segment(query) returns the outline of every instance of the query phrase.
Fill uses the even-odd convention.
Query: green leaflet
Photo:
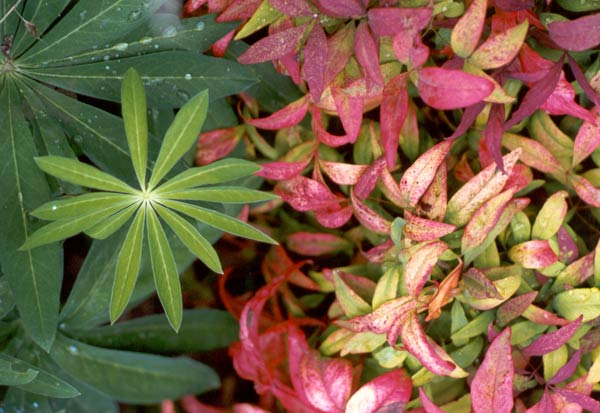
[[[137,278],[139,272],[143,243],[146,206],[141,206],[138,210],[136,215],[123,243],[117,261],[116,272],[111,296],[110,309],[110,316],[111,324],[115,322],[125,309],[131,297]]]
[[[145,176],[147,160],[148,144],[148,125],[146,109],[146,99],[144,87],[138,74],[134,69],[129,69],[126,73],[123,81],[121,94],[122,98],[122,114],[124,122],[126,135],[133,164],[140,187],[145,190]]]
[[[210,243],[201,235],[193,225],[168,209],[157,204],[155,207],[157,212],[171,228],[186,247],[212,270],[215,272],[222,274],[223,272],[217,253]]]
[[[38,375],[38,371],[32,368],[18,369],[19,363],[16,363],[12,360],[8,360],[0,357],[0,385],[5,386],[10,386],[24,384],[31,382]]]
[[[260,166],[248,161],[237,159],[223,159],[206,166],[191,168],[179,174],[163,184],[156,189],[156,193],[161,194],[177,191],[183,189],[187,189],[205,185],[219,184],[225,182],[248,176],[260,170]]]
[[[206,366],[189,358],[172,358],[134,352],[112,350],[88,345],[59,335],[50,353],[55,362],[77,379],[89,384],[118,400],[131,403],[158,403],[164,399],[178,399],[184,395],[200,393],[217,388],[219,384],[219,378],[213,370]]]
[[[35,159],[40,169],[53,176],[68,182],[95,189],[135,194],[137,191],[122,181],[102,171],[91,165],[75,160],[61,157],[51,156],[39,157]]]
[[[8,389],[3,400],[6,411],[15,412],[23,412],[28,413],[33,411],[43,413],[52,413],[55,411],[51,408],[49,400],[47,397],[35,394],[14,387]]]
[[[225,203],[239,203],[244,204],[249,203],[260,202],[278,199],[277,195],[272,194],[262,191],[247,189],[243,187],[224,187],[218,186],[216,187],[180,190],[164,194],[165,198],[176,200],[186,200],[203,201]]]
[[[95,193],[89,193],[61,200],[48,202],[42,205],[31,212],[31,215],[41,219],[53,221],[79,217],[101,210],[118,202],[127,201],[135,202],[136,198],[130,195],[109,193],[97,192]]]
[[[139,205],[137,202],[110,216],[103,221],[86,230],[85,233],[91,237],[97,239],[105,239],[112,235],[126,223],[136,211]]]
[[[244,222],[221,213],[205,208],[176,201],[166,200],[161,200],[162,204],[170,208],[185,214],[218,229],[246,238],[268,243],[275,244],[278,243],[267,235]]]
[[[181,289],[176,266],[167,238],[156,214],[152,208],[148,208],[147,217],[148,235],[152,267],[157,291],[160,300],[169,321],[174,330],[178,331],[181,324],[183,308],[182,304]]]
[[[148,187],[152,190],[160,181],[172,168],[175,164],[190,148],[196,140],[206,117],[208,106],[208,92],[204,91],[194,97],[180,109],[171,125],[167,131],[149,182]]]

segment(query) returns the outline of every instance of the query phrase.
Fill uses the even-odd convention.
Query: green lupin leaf
[[[213,227],[242,237],[273,244],[276,244],[277,242],[259,230],[244,222],[221,213],[205,208],[176,201],[165,200],[161,201],[164,205],[205,223]]]
[[[85,233],[93,238],[102,240],[107,238],[123,226],[136,211],[140,203],[135,203],[110,216],[103,221],[86,230]]]
[[[145,176],[147,160],[148,146],[148,129],[146,107],[146,97],[144,88],[140,77],[134,69],[130,68],[126,73],[122,85],[121,95],[122,97],[122,114],[128,143],[135,172],[142,191],[145,187]]]
[[[175,164],[190,148],[196,140],[206,117],[208,106],[208,92],[204,91],[196,95],[180,109],[166,134],[148,185],[150,189],[154,188],[160,181],[171,169]]]
[[[166,236],[158,217],[152,208],[148,208],[147,213],[147,217],[148,235],[151,260],[155,283],[159,297],[167,316],[169,322],[175,331],[178,331],[181,324],[183,308],[182,304],[181,289],[176,266],[175,261]]]
[[[68,182],[94,189],[118,192],[134,194],[138,192],[121,180],[101,171],[93,166],[76,160],[54,156],[44,156],[35,158],[37,164],[43,171],[55,177]]]
[[[212,270],[218,273],[223,273],[219,258],[217,253],[210,243],[203,237],[193,225],[168,209],[157,204],[155,207],[158,213],[171,228],[186,247]]]
[[[89,193],[74,197],[61,200],[48,202],[42,205],[31,212],[31,215],[41,219],[54,221],[58,220],[62,220],[80,217],[95,212],[102,210],[119,202],[128,201],[134,202],[136,198],[130,195],[98,192],[99,193]]]
[[[110,317],[111,323],[114,323],[124,311],[130,299],[138,276],[141,259],[143,243],[146,206],[140,206],[138,211],[128,232],[120,252],[117,262],[115,279],[112,290],[110,306]]]
[[[267,201],[279,198],[276,195],[261,191],[248,189],[243,187],[223,187],[220,186],[216,187],[180,190],[163,194],[170,199],[202,201],[226,203],[250,203]]]

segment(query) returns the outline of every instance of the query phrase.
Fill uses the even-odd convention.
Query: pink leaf
[[[383,78],[381,72],[379,61],[379,49],[375,40],[372,36],[367,23],[363,21],[358,26],[356,30],[354,48],[355,56],[365,73],[365,77],[367,81],[367,88],[371,90],[371,84],[375,84],[383,87]]]
[[[326,131],[322,124],[322,115],[321,111],[317,108],[311,108],[312,121],[311,122],[312,129],[319,141],[330,147],[338,147],[344,145],[348,143],[352,143],[353,141],[349,135],[339,136],[334,135]],[[361,119],[362,117],[362,111],[361,113]]]
[[[275,187],[275,191],[283,200],[287,202],[295,209],[299,211],[307,211],[325,208],[339,203],[341,199],[336,196],[324,185],[317,181],[302,176],[298,176],[290,180],[281,182]]]
[[[600,13],[586,16],[570,21],[556,21],[548,24],[548,29],[550,37],[558,46],[565,50],[576,51],[582,51],[593,48],[600,43]]]
[[[594,207],[600,207],[600,190],[592,185],[589,181],[581,176],[577,175],[570,175],[570,182],[579,197],[584,201],[590,205]]]
[[[465,134],[475,121],[478,116],[487,104],[485,102],[481,101],[465,108],[459,124],[457,128],[448,139],[452,140],[461,136]]]
[[[246,123],[250,124],[260,129],[275,130],[291,127],[300,123],[305,116],[308,109],[308,101],[305,96],[303,97],[265,118],[259,118],[255,119],[249,118],[245,119]]]
[[[447,168],[446,163],[443,162],[438,169],[431,184],[427,190],[423,195],[418,206],[417,211],[420,215],[433,220],[442,221],[446,213],[447,207]]]
[[[233,0],[227,7],[218,17],[217,20],[219,22],[224,22],[238,20],[245,20],[250,18],[256,11],[262,2],[262,0]]]
[[[368,18],[369,24],[374,33],[380,36],[392,36],[402,32],[406,35],[414,34],[426,27],[430,20],[432,13],[432,8],[371,8],[368,12]]]
[[[389,235],[391,223],[382,217],[362,202],[359,198],[355,196],[353,189],[351,192],[351,201],[355,217],[359,220],[358,221],[368,229],[375,232]]]
[[[488,279],[482,271],[474,267],[472,267],[463,274],[464,285],[470,295],[475,298],[478,299],[494,298],[501,301],[503,298],[492,281]]]
[[[238,61],[243,64],[253,64],[278,59],[295,50],[308,26],[308,22],[306,24],[281,31],[263,38],[258,41],[239,57]]]
[[[490,111],[487,124],[484,133],[485,142],[492,158],[501,172],[506,173],[503,161],[501,148],[502,144],[504,117],[505,113],[503,104],[493,104]]]
[[[186,396],[181,399],[181,404],[183,408],[186,413],[226,413],[226,410],[212,407],[198,401],[195,397],[191,396]]]
[[[405,194],[409,206],[415,206],[426,191],[432,182],[440,165],[444,162],[452,144],[452,141],[443,141],[432,147],[419,157],[405,172],[400,181],[400,191]]]
[[[570,115],[589,122],[596,122],[596,116],[589,111],[580,106],[574,101],[575,97],[575,91],[572,85],[567,80],[563,72],[560,76],[559,80],[553,92],[540,108],[547,113],[553,115]]]
[[[385,303],[371,313],[335,323],[354,332],[362,332],[369,331],[380,334],[386,334],[387,341],[391,346],[395,346],[400,330],[400,326],[405,323],[409,316],[416,307],[416,302],[412,297],[404,296]]]
[[[406,223],[403,229],[404,235],[410,239],[419,242],[432,241],[442,237],[451,233],[457,228],[453,225],[418,217],[405,210],[404,214],[405,214]]]
[[[496,312],[496,316],[498,320],[501,325],[506,325],[512,320],[521,315],[533,302],[537,296],[537,292],[533,291],[526,293],[510,299],[501,305]]]
[[[274,63],[277,70],[282,73],[287,74],[296,85],[299,85],[302,81],[301,75],[300,64],[297,55],[296,51],[292,51],[287,54]],[[283,66],[284,70],[279,68],[279,64]]]
[[[511,150],[522,150],[520,158],[522,162],[531,167],[543,172],[551,174],[560,174],[562,168],[558,160],[553,156],[551,152],[540,143],[532,139],[526,138],[518,135],[514,135],[509,133],[505,133],[503,139],[503,145]]]
[[[334,100],[336,108],[345,131],[346,133],[347,139],[351,144],[357,139],[362,122],[362,118],[364,98],[361,96],[352,96],[342,89],[333,87],[331,89],[332,96]]]
[[[382,191],[388,199],[398,206],[405,206],[406,202],[404,196],[400,190],[399,186],[395,179],[386,167],[382,172],[380,176],[382,185],[383,183]]]
[[[230,32],[217,41],[211,46],[211,50],[212,54],[216,57],[223,57],[233,38],[235,34],[235,30],[231,30]]]
[[[405,274],[405,281],[408,293],[416,298],[421,291],[428,280],[434,267],[442,253],[450,248],[444,241],[435,241],[424,245],[411,255],[406,265]]]
[[[600,122],[597,118],[595,123],[584,121],[580,128],[575,138],[572,165],[573,166],[577,165],[591,154],[594,150],[600,146]]]
[[[381,375],[362,386],[357,392],[353,394],[346,406],[345,413],[375,413],[383,411],[387,408],[393,407],[393,411],[403,411],[410,398],[412,390],[412,382],[408,376],[400,369],[396,369]]]
[[[580,362],[582,354],[581,348],[574,353],[566,364],[560,368],[556,374],[548,381],[548,384],[551,385],[557,384],[571,378],[574,374],[576,369]]]
[[[545,388],[540,401],[526,411],[525,413],[558,413],[552,397],[551,396],[547,388]],[[574,413],[569,411],[564,411],[564,413]]]
[[[327,60],[325,74],[325,84],[329,83],[343,70],[353,53],[355,30],[355,23],[352,21],[343,27],[335,32],[328,40],[327,45]],[[322,66],[319,70],[323,70]]]
[[[481,101],[490,95],[494,88],[494,84],[490,80],[458,70],[451,70],[435,67],[422,68],[418,73],[418,90],[420,96],[426,104],[434,108],[444,110],[456,109],[470,106]]]
[[[547,240],[530,240],[514,246],[508,252],[509,257],[512,261],[521,265],[525,268],[538,269],[546,267],[556,262],[557,261],[557,257]]]
[[[290,251],[307,256],[318,256],[330,254],[342,251],[352,245],[346,239],[333,234],[325,233],[296,232],[287,237],[287,245]]]
[[[527,10],[533,7],[535,2],[534,0],[495,0],[495,6],[503,10],[511,12],[516,11]]]
[[[550,325],[563,326],[569,323],[569,321],[565,319],[560,317],[553,313],[543,309],[532,304],[526,308],[526,309],[522,314],[523,317],[538,324],[545,325]]]
[[[471,384],[471,391],[472,407],[473,413],[511,413],[513,406],[513,383],[514,369],[511,351],[510,339],[511,333],[510,328],[505,328],[494,340],[487,351],[483,361],[476,373]]]
[[[415,312],[412,312],[406,321],[401,325],[401,333],[402,343],[411,354],[419,360],[421,364],[434,374],[441,375],[451,375],[457,367],[451,360],[442,348],[426,336]]]
[[[592,413],[600,413],[600,402],[592,397],[585,395],[576,391],[566,389],[556,388],[556,392],[572,403],[575,403],[585,409],[590,411]]]
[[[334,205],[321,209],[315,211],[314,213],[317,220],[320,224],[327,228],[337,228],[342,226],[349,221],[353,214],[353,209],[351,205],[343,206],[339,205]]]
[[[425,410],[425,413],[445,413],[442,409],[437,406],[432,402],[424,391],[422,387],[419,387],[419,394],[421,402],[422,403]]]
[[[585,76],[585,75],[577,63],[569,53],[567,56],[571,70],[575,78],[587,96],[596,106],[600,106],[600,98],[596,92],[592,87]]]
[[[316,24],[310,34],[304,48],[304,62],[302,68],[302,75],[308,84],[311,95],[314,102],[319,102],[325,86],[325,77],[326,73],[323,69],[327,64],[327,58],[328,50],[327,37],[320,24]]]
[[[384,87],[380,111],[381,139],[388,167],[393,168],[396,162],[400,131],[406,119],[408,111],[408,95],[406,81],[406,74],[400,74],[394,78]]]
[[[337,18],[352,18],[362,16],[365,11],[363,4],[358,0],[313,0],[313,2],[318,9],[329,16]]]
[[[313,13],[311,9],[305,0],[269,0],[270,4],[284,14],[291,17],[309,16]]]
[[[331,179],[335,183],[339,185],[355,185],[358,181],[360,177],[368,167],[367,165],[359,165],[336,162],[332,162],[319,159],[319,164],[322,169]]]
[[[200,136],[197,144],[196,157],[196,163],[199,165],[206,165],[223,158],[233,151],[237,145],[243,133],[243,129],[236,127],[233,128],[221,129],[203,133]]]
[[[255,175],[274,180],[289,180],[301,174],[301,173],[311,160],[310,157],[304,161],[294,162],[280,162],[278,161],[261,164],[262,169],[254,174]]]
[[[386,167],[385,159],[379,158],[362,173],[356,184],[354,188],[354,192],[356,196],[360,199],[364,199],[368,197],[375,187],[379,177],[383,171]]]
[[[559,248],[559,260],[564,263],[568,264],[576,260],[579,256],[579,250],[577,245],[569,233],[562,224],[558,231],[557,236],[557,240]]]
[[[540,356],[551,352],[557,349],[563,345],[573,336],[580,326],[583,318],[581,315],[580,317],[554,332],[542,335],[535,340],[529,345],[522,350],[523,354],[530,356]]]

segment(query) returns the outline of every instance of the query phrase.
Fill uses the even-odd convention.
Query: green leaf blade
[[[121,228],[131,217],[136,211],[139,205],[139,201],[110,216],[103,221],[86,230],[85,233],[89,236],[96,239],[103,240],[109,237]]]
[[[154,188],[196,141],[207,114],[208,108],[208,92],[204,91],[199,93],[183,106],[177,114],[173,122],[167,131],[150,179],[149,188]]]
[[[142,253],[144,231],[145,219],[145,206],[139,208],[122,246],[117,262],[115,277],[111,295],[110,308],[110,318],[112,324],[118,319],[125,309],[131,297],[139,272]]]
[[[121,95],[122,97],[122,114],[124,122],[127,139],[135,172],[141,188],[145,189],[145,176],[147,160],[148,146],[148,126],[146,108],[146,97],[144,88],[141,79],[135,69],[131,68],[126,73],[122,85]]]
[[[151,260],[155,283],[159,298],[169,321],[174,330],[178,331],[181,325],[183,308],[180,284],[177,269],[173,255],[166,236],[158,217],[152,208],[148,206],[147,211],[147,218],[148,234]]]
[[[213,271],[220,274],[224,273],[217,253],[210,243],[200,234],[194,226],[179,216],[168,209],[159,205],[155,205],[156,210],[160,216],[171,228],[187,248]]]
[[[138,192],[124,182],[106,173],[101,171],[92,165],[86,164],[77,160],[54,156],[44,156],[35,159],[39,167],[45,172],[55,177],[68,182],[86,187],[101,190],[135,194]]]
[[[234,203],[243,204],[261,202],[273,200],[280,198],[276,195],[271,193],[255,190],[247,189],[244,187],[225,187],[220,186],[216,187],[178,190],[166,193],[163,196],[168,199],[202,201],[224,203]]]
[[[134,202],[136,198],[129,195],[100,192],[89,193],[70,198],[47,202],[30,213],[39,219],[54,221],[75,218],[83,216],[111,206],[118,202],[127,201]]]

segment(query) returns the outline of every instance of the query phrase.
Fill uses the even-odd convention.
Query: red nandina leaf
[[[187,413],[227,413],[227,411],[223,409],[212,407],[198,401],[194,396],[189,395],[181,398],[181,403],[183,410]],[[161,413],[166,413],[165,411]]]
[[[362,174],[370,167],[366,165],[359,165],[336,162],[325,161],[319,158],[319,164],[321,168],[331,179],[335,183],[339,185],[355,185],[358,181]]]
[[[364,99],[362,96],[352,96],[342,89],[333,87],[331,89],[332,96],[334,100],[336,108],[348,139],[351,144],[357,139],[362,122],[362,118]]]
[[[358,180],[354,189],[354,194],[360,199],[365,199],[372,192],[375,187],[379,177],[383,171],[386,167],[385,159],[379,158],[363,172]]]
[[[235,149],[243,133],[243,129],[236,127],[233,128],[221,129],[203,133],[201,134],[197,143],[196,158],[196,164],[201,165],[206,165],[225,157]]]
[[[313,12],[310,7],[305,0],[269,0],[270,4],[284,14],[291,17],[309,16],[313,14]]]
[[[415,207],[432,182],[440,165],[444,162],[452,144],[452,141],[444,141],[437,144],[428,150],[417,159],[404,173],[400,181],[400,191],[405,194],[408,205]]]
[[[462,276],[467,290],[471,296],[477,299],[496,298],[494,299],[502,300],[503,298],[492,281],[489,280],[483,272],[476,268],[472,267]]]
[[[308,100],[305,95],[303,97],[294,102],[293,102],[276,112],[267,117],[254,119],[250,118],[244,118],[245,122],[261,129],[273,130],[277,130],[290,127],[299,124],[305,116],[308,109]]]
[[[569,323],[569,321],[565,319],[560,317],[553,313],[540,308],[532,304],[522,313],[523,317],[538,324],[546,325],[550,325],[563,326]]]
[[[596,92],[592,87],[585,76],[585,75],[577,63],[569,53],[567,56],[571,70],[575,78],[587,96],[596,106],[600,106],[600,98]]]
[[[459,56],[465,58],[471,55],[477,46],[481,37],[485,20],[487,5],[487,0],[474,0],[458,21],[452,30],[451,39],[451,46],[453,51]]]
[[[327,58],[324,83],[328,84],[343,70],[353,53],[355,30],[355,23],[351,21],[343,27],[335,32],[329,39],[327,43]],[[322,66],[319,70],[323,70]]]
[[[504,326],[514,319],[521,315],[534,301],[537,295],[537,291],[532,291],[512,298],[501,305],[496,312],[496,316],[499,323]]]
[[[579,256],[579,249],[577,245],[569,233],[565,228],[563,224],[559,230],[557,234],[557,240],[559,247],[559,260],[564,263],[569,264],[576,260]]]
[[[502,173],[506,173],[502,157],[502,150],[501,152],[502,143],[504,118],[505,112],[503,104],[493,104],[490,111],[488,121],[484,133],[485,142],[492,158]]]
[[[583,394],[576,391],[560,388],[556,388],[556,393],[562,396],[570,402],[575,403],[584,409],[588,410],[592,413],[600,413],[600,402],[593,398],[589,396]]]
[[[386,334],[387,341],[391,346],[395,346],[400,332],[400,326],[405,323],[409,316],[416,307],[416,301],[411,297],[405,296],[387,302],[383,304],[372,313],[352,318],[348,320],[340,320],[335,323],[354,332],[361,332],[370,331],[379,334]]]
[[[494,88],[494,84],[490,80],[458,70],[451,70],[435,67],[427,67],[418,71],[418,89],[420,97],[428,105],[434,108],[444,110],[456,109],[470,106],[481,101],[490,95]]]
[[[317,220],[320,224],[327,228],[337,228],[343,226],[352,217],[353,213],[353,209],[351,205],[343,206],[339,204],[337,205],[332,205],[332,206],[317,210],[314,213]]]
[[[287,54],[274,63],[277,70],[281,73],[286,73],[296,85],[300,85],[302,81],[301,75],[300,64],[295,51],[292,51]],[[278,66],[283,65],[283,70]]]
[[[541,107],[542,110],[551,115],[570,115],[589,122],[596,122],[596,116],[589,111],[580,106],[574,101],[575,97],[575,92],[573,87],[567,80],[563,72],[560,76],[559,81],[551,95]]]
[[[313,0],[313,2],[318,9],[329,16],[337,18],[357,18],[363,15],[365,11],[364,5],[358,0]]]
[[[352,246],[349,241],[344,238],[334,234],[324,233],[296,232],[296,233],[289,235],[287,239],[287,245],[289,250],[305,256],[318,256],[330,254],[342,251],[347,249]]]
[[[221,14],[217,18],[217,22],[225,22],[237,20],[245,20],[250,18],[256,11],[262,2],[262,0],[233,0]]]
[[[382,217],[366,205],[355,195],[354,190],[351,190],[351,201],[355,217],[359,220],[358,221],[368,229],[375,232],[389,235],[391,223]]]
[[[331,134],[325,130],[322,124],[322,115],[321,111],[317,108],[311,108],[311,112],[312,118],[311,123],[312,129],[319,141],[330,147],[338,147],[344,145],[348,143],[353,143],[353,141],[349,135],[338,136]],[[361,119],[362,117],[362,110],[361,112]]]
[[[521,243],[511,248],[508,253],[509,257],[513,262],[518,263],[525,268],[538,269],[551,265],[557,261],[557,257],[547,240],[533,240]]]
[[[494,36],[489,38],[480,46],[475,51],[469,59],[469,62],[480,68],[485,70],[490,69],[495,69],[509,64],[517,55],[524,42],[528,29],[528,21],[524,20],[522,23]]]
[[[395,179],[386,167],[382,172],[380,176],[382,184],[383,184],[382,191],[388,199],[398,206],[405,206],[406,202],[404,196],[401,192],[398,184]]]
[[[381,139],[388,167],[393,168],[396,162],[399,142],[399,137],[401,129],[406,119],[408,111],[408,94],[406,82],[407,75],[405,73],[397,76],[385,85],[380,108]]]
[[[283,200],[287,202],[295,209],[299,211],[306,211],[322,209],[338,204],[342,200],[335,195],[323,184],[317,181],[301,176],[297,176],[293,179],[281,182],[276,186],[275,191]]]
[[[449,140],[452,140],[461,136],[465,134],[475,121],[478,115],[479,115],[486,105],[487,102],[481,101],[465,108],[459,124],[457,128],[450,137],[446,138]]]
[[[365,71],[364,75],[367,81],[367,88],[371,89],[372,83],[383,87],[383,79],[379,63],[379,49],[377,44],[370,31],[367,23],[363,21],[358,26],[355,33],[354,54],[361,67]]]
[[[545,388],[540,401],[526,411],[525,413],[557,413],[557,408],[554,403],[553,398],[550,394],[547,388]],[[570,413],[575,413],[574,411]]]
[[[435,241],[424,245],[411,255],[406,265],[404,280],[409,294],[416,298],[421,291],[428,280],[434,267],[442,253],[450,248],[444,241]]]
[[[548,29],[550,37],[558,46],[565,50],[576,51],[582,51],[593,48],[600,44],[600,13],[581,17],[571,21],[556,21],[548,24]]]
[[[580,362],[582,353],[582,349],[580,348],[573,354],[567,363],[558,370],[558,371],[548,382],[549,385],[554,385],[564,381],[571,378],[574,374],[576,369]]]
[[[211,46],[211,50],[212,54],[216,57],[223,57],[233,38],[235,34],[235,30],[232,30],[227,34],[217,41]]]
[[[584,317],[582,315],[575,320],[555,331],[551,333],[545,334],[539,337],[522,350],[523,354],[530,356],[540,356],[551,352],[557,349],[563,345],[573,336],[580,326]]]
[[[421,215],[433,220],[442,221],[446,212],[447,204],[447,168],[446,163],[442,163],[439,168],[431,184],[427,190],[423,195],[417,208],[417,212]]]
[[[511,413],[513,406],[513,385],[514,369],[510,343],[511,329],[507,326],[494,340],[487,351],[484,359],[474,376],[471,386],[471,391],[472,409],[473,413]]]
[[[407,31],[409,32],[401,32],[396,34],[393,38],[392,47],[395,55],[401,63],[408,64],[415,68],[421,67],[427,60],[429,56],[429,49],[422,41],[420,36],[415,32]]]
[[[512,115],[505,125],[505,130],[509,129],[531,115],[542,106],[554,91],[562,73],[563,60],[561,57],[547,72],[525,95],[519,107]]]
[[[384,7],[382,8],[372,8],[368,10],[368,20],[372,31],[379,36],[392,36],[401,33],[408,36],[413,36],[419,31],[426,27],[431,19],[433,9],[428,7],[420,8],[392,8]]]
[[[419,387],[419,395],[421,402],[423,405],[425,412],[426,413],[445,413],[442,409],[435,405],[429,398],[425,392],[422,387]]]
[[[580,128],[575,138],[573,155],[572,166],[577,165],[590,155],[594,150],[600,146],[600,122],[596,116],[595,122],[584,121]]]
[[[576,175],[569,176],[571,184],[575,190],[578,196],[584,201],[590,205],[596,207],[600,207],[600,190],[592,185],[589,181],[581,176]]]
[[[456,293],[456,289],[458,285],[459,278],[463,267],[463,262],[459,260],[459,264],[454,268],[450,274],[446,276],[437,289],[428,305],[428,314],[425,321],[429,321],[438,318],[441,314],[441,308],[451,301]]]
[[[313,28],[307,40],[304,50],[304,62],[302,68],[302,76],[307,82],[311,96],[314,102],[319,102],[325,86],[325,77],[326,73],[323,69],[327,64],[328,44],[326,35],[320,24],[316,24]]]
[[[402,369],[396,369],[381,375],[362,386],[357,392],[353,394],[346,406],[345,413],[377,413],[393,407],[393,411],[400,412],[404,410],[412,392],[412,382]]]
[[[520,158],[522,162],[528,166],[543,172],[556,175],[561,173],[562,167],[557,159],[553,156],[551,152],[540,143],[532,139],[508,133],[505,133],[503,137],[503,145],[510,150],[522,150]]]
[[[311,349],[301,357],[299,365],[299,372],[303,390],[306,398],[312,406],[320,411],[331,413],[343,413],[345,405],[351,391],[353,376],[351,363],[345,359],[337,359],[321,357],[317,351]]]
[[[252,64],[264,62],[281,58],[289,53],[294,51],[298,45],[308,26],[308,22],[306,24],[281,31],[265,37],[259,40],[255,43],[238,58],[238,61],[243,64]]]
[[[412,214],[407,210],[404,211],[405,218],[407,222],[403,228],[403,232],[406,237],[410,239],[418,242],[433,241],[451,233],[456,229],[455,225],[440,222],[418,217]]]
[[[278,161],[261,164],[262,169],[254,174],[254,175],[274,180],[289,180],[301,174],[301,173],[311,160],[310,156],[305,161],[293,162],[280,162]]]
[[[511,12],[516,11],[528,10],[534,6],[535,0],[495,0],[495,6],[502,10]]]
[[[457,367],[450,358],[440,346],[426,336],[420,323],[416,312],[412,312],[406,321],[401,325],[401,333],[402,343],[411,354],[420,361],[421,364],[434,374],[441,375],[451,375]]]

